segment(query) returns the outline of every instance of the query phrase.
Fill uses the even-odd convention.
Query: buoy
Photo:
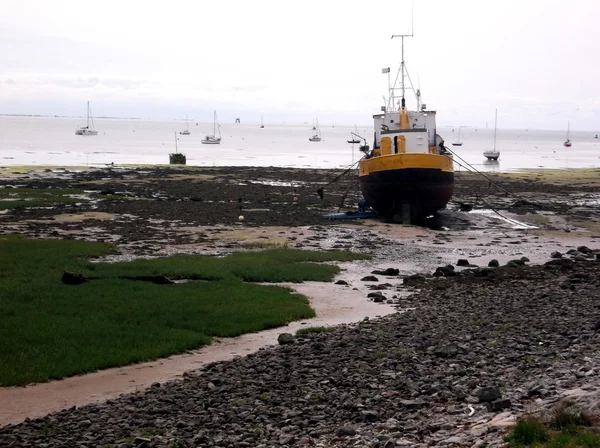
[[[245,216],[241,215],[238,217],[238,221],[242,222],[243,220],[244,222],[244,217]]]

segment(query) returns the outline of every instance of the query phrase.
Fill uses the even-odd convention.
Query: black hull
[[[402,213],[405,204],[410,205],[411,219],[417,220],[433,214],[444,208],[453,195],[454,185],[454,173],[430,168],[406,168],[400,169],[371,172],[370,174],[360,177],[360,184],[363,195],[370,206],[381,215],[387,218],[392,218],[396,215]]]

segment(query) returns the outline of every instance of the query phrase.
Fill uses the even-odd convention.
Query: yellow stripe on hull
[[[437,169],[447,172],[454,173],[453,165],[453,161],[450,157],[435,154],[417,153],[405,153],[397,154],[385,155],[368,159],[364,159],[359,162],[359,176],[366,176],[372,173],[382,171],[416,168],[431,169]]]

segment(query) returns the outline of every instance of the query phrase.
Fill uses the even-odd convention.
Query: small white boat
[[[499,159],[500,155],[500,151],[496,150],[496,146],[497,124],[497,110],[496,108],[495,117],[494,139],[494,145],[492,150],[487,150],[483,152],[483,155],[489,160],[496,161]]]
[[[75,135],[91,136],[99,134],[98,133],[98,131],[94,129],[93,117],[92,117],[90,105],[89,100],[87,103],[87,122],[86,126],[82,127],[81,127],[75,131]],[[90,124],[90,120],[91,122],[91,127]]]
[[[566,147],[571,147],[572,145],[572,143],[569,138],[570,134],[570,120],[568,123],[567,136],[567,137],[566,141],[562,144]]]
[[[355,127],[354,133],[351,132],[351,139],[346,141],[348,142],[346,143],[355,144],[362,142],[354,135],[358,135],[358,132],[356,124]]]
[[[458,140],[457,141],[452,143],[453,146],[461,146],[464,144],[461,141],[461,127],[459,126],[458,136]]]
[[[182,131],[179,132],[180,135],[189,135],[192,133],[189,130],[188,117],[186,114],[186,129]]]
[[[218,123],[217,117],[216,110],[214,111],[213,126],[213,134],[211,135],[206,135],[205,138],[200,142],[203,144],[219,144],[221,143],[221,139],[220,126]],[[217,138],[217,134],[218,132],[218,136]]]
[[[316,126],[317,134],[316,134],[309,138],[309,141],[314,142],[319,142],[323,139],[321,139],[321,134],[320,127],[318,123],[318,118],[316,121]]]

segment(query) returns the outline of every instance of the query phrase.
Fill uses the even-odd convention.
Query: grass
[[[68,195],[84,194],[83,190],[71,189],[47,189],[25,188],[2,188],[0,191],[0,210],[7,209],[11,209],[29,207],[46,207],[61,204],[81,202],[83,199],[74,199]]]
[[[569,401],[564,401],[557,406],[546,421],[532,416],[527,416],[519,420],[510,433],[505,439],[512,448],[528,447],[547,448],[600,448],[600,435],[589,431],[587,427],[593,426],[597,418],[579,408]]]
[[[244,282],[299,282],[307,280],[330,281],[340,268],[333,265],[313,263],[364,258],[360,255],[344,252],[312,252],[287,249],[240,253],[224,258],[182,255],[152,260],[139,260],[127,263],[92,263],[88,259],[109,254],[113,249],[109,244],[64,240],[35,240],[12,236],[0,236],[0,386],[23,385],[158,358],[196,348],[209,343],[213,337],[227,337],[283,325],[291,321],[315,316],[306,298],[284,287],[253,284]],[[148,282],[120,279],[116,276],[165,275],[173,279],[203,279],[211,281],[191,281],[168,285],[156,285]],[[102,278],[76,286],[62,284],[61,277],[65,270]]]
[[[318,326],[320,327],[309,327],[300,329],[296,331],[296,336],[304,335],[322,333],[326,333],[334,331],[334,328],[330,327]]]

